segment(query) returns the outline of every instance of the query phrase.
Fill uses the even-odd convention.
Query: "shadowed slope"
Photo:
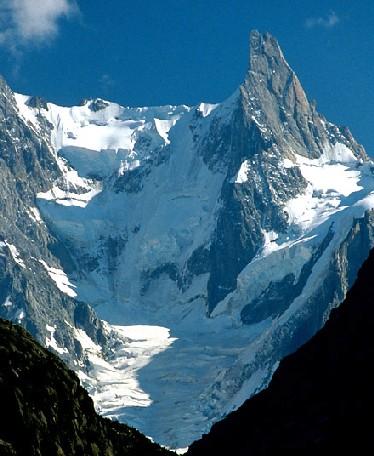
[[[345,454],[350,451],[354,454],[367,454],[374,449],[372,411],[374,407],[374,373],[372,366],[374,355],[374,338],[373,334],[374,312],[374,250],[370,255],[360,271],[358,278],[341,307],[333,312],[325,327],[299,350],[282,361],[268,388],[248,401],[222,421],[213,426],[209,434],[193,444],[188,452],[190,456],[211,455],[271,455],[285,449],[292,454],[320,454],[328,449],[337,454]]]

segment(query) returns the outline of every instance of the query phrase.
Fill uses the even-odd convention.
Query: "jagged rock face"
[[[188,455],[262,455],[275,454],[280,451],[302,454],[352,453],[361,454],[370,453],[374,450],[371,421],[369,417],[374,404],[373,379],[371,364],[374,348],[371,328],[373,319],[373,298],[374,251],[370,255],[360,271],[357,279],[340,308],[333,311],[328,322],[312,339],[292,355],[282,360],[268,388],[245,403],[221,422],[214,425],[210,433],[191,446]],[[360,228],[357,224],[351,235],[357,240],[350,245],[359,248],[356,235]],[[338,260],[333,274],[338,275]],[[352,265],[351,273],[355,273],[356,265]]]
[[[45,260],[50,275],[56,274],[50,267],[63,268],[65,300],[72,308],[67,319],[82,354],[89,360],[80,374],[103,413],[134,423],[156,440],[174,448],[187,446],[216,420],[241,404],[245,399],[267,385],[279,361],[314,334],[323,325],[331,309],[340,303],[373,244],[372,217],[374,182],[371,162],[346,128],[337,127],[326,120],[308,100],[298,80],[284,58],[276,40],[268,34],[251,33],[249,70],[241,87],[228,99],[219,105],[173,106],[150,108],[128,108],[100,100],[86,100],[80,107],[65,108],[16,95],[19,117],[29,121],[33,134],[48,143],[57,174],[46,186],[35,189],[45,234],[35,238],[35,244],[44,246],[43,235],[59,241],[48,242]],[[99,316],[121,327],[101,323],[86,304],[93,305]]]
[[[46,269],[45,265],[56,268],[57,273],[61,267],[58,257],[67,264],[73,266],[74,260],[41,219],[36,202],[36,193],[48,190],[55,180],[60,178],[61,173],[54,156],[48,145],[36,132],[31,124],[27,124],[19,115],[14,95],[2,79],[0,85],[0,316],[17,322],[26,328],[42,344],[55,342],[62,356],[71,363],[77,358],[76,345],[71,327],[75,320],[80,321],[80,315],[94,314],[85,303],[78,306],[75,301],[60,291]],[[97,319],[84,326],[96,341],[101,329],[101,324]],[[36,107],[41,108],[40,102]]]
[[[323,148],[327,139],[327,135],[321,118],[315,110],[314,106],[310,104],[297,77],[285,60],[276,40],[268,34],[263,35],[255,31],[250,35],[250,47],[249,70],[244,83],[241,89],[246,113],[249,119],[253,114],[256,118],[256,111],[261,112],[257,120],[268,130],[269,140],[275,139],[279,146],[286,149],[282,152],[287,154],[287,149],[294,152],[312,158],[318,158],[323,152]]]
[[[284,158],[292,158],[295,153],[309,158],[319,158],[329,147],[331,134],[324,119],[316,112],[314,105],[310,104],[297,77],[285,60],[277,41],[270,35],[252,31],[250,38],[249,70],[242,86],[229,128],[224,133],[212,131],[200,149],[210,166],[227,164],[227,176],[220,195],[222,204],[211,249],[211,273],[208,285],[208,307],[210,311],[235,288],[238,275],[260,250],[264,240],[263,231],[287,232],[287,215],[283,209],[284,203],[304,191],[308,184],[297,167],[283,168],[279,166]],[[336,139],[351,148],[356,156],[367,158],[364,149],[354,141],[348,130],[345,137],[340,131],[330,127],[338,134]],[[232,185],[243,161],[247,163],[245,182]],[[230,139],[222,145],[222,136]]]
[[[291,152],[311,158],[318,158],[324,153],[326,145],[331,138],[331,134],[335,133],[338,140],[351,148],[357,156],[366,157],[365,151],[353,138],[348,129],[330,125],[326,129],[326,119],[317,112],[314,103],[310,103],[294,71],[289,67],[275,38],[268,34],[261,34],[254,30],[250,36],[249,70],[241,89],[243,100],[243,107],[248,119],[256,118],[261,123],[271,142],[275,141],[285,157]]]
[[[0,453],[5,456],[12,455],[23,456],[64,456],[82,455],[93,456],[121,456],[168,455],[173,454],[153,443],[133,428],[113,422],[97,415],[92,402],[87,393],[80,385],[78,377],[63,364],[58,358],[41,347],[22,329],[0,319],[0,366],[1,372],[0,391],[1,411],[3,419],[0,431]]]
[[[283,203],[300,193],[307,185],[298,168],[278,168],[284,154],[275,141],[271,141],[247,112],[248,106],[245,93],[241,92],[236,110],[233,114],[230,130],[226,133],[230,139],[230,143],[225,146],[227,157],[220,155],[218,160],[227,161],[226,178],[222,186],[220,197],[222,206],[217,218],[217,223],[210,250],[210,276],[208,284],[208,307],[210,311],[235,288],[238,275],[260,250],[263,245],[263,230],[273,230],[283,232],[287,230],[287,216],[283,210]],[[245,182],[234,182],[242,163],[247,163]],[[210,136],[215,141],[221,141],[221,136],[212,132]],[[202,145],[202,150],[217,149],[217,145],[213,143],[209,149]]]

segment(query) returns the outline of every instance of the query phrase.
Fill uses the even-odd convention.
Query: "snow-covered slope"
[[[99,99],[83,101],[81,106],[67,107],[61,107],[51,103],[46,103],[38,98],[15,94],[21,116],[28,122],[32,124],[36,131],[45,135],[58,155],[68,160],[80,176],[107,177],[114,172],[120,170],[124,171],[138,166],[156,146],[169,143],[168,132],[184,112],[190,109],[186,106],[166,106],[155,108],[128,108]]]
[[[90,100],[79,107],[63,108],[32,98],[16,95],[20,115],[52,148],[61,175],[48,190],[38,193],[38,207],[43,221],[75,259],[65,268],[63,255],[59,256],[64,271],[54,271],[49,264],[44,267],[60,288],[77,295],[76,299],[94,306],[99,316],[109,322],[104,325],[105,349],[80,328],[71,328],[90,361],[88,368],[81,364],[81,376],[101,412],[125,420],[162,444],[182,449],[209,429],[210,425],[267,384],[280,359],[305,341],[323,325],[331,308],[340,303],[374,242],[370,209],[374,208],[374,180],[371,162],[348,130],[329,123],[309,102],[297,78],[286,62],[273,37],[253,32],[250,44],[250,66],[243,85],[220,105],[202,104],[194,107],[126,108],[101,100]]]

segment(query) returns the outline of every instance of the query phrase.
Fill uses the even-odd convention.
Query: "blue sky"
[[[316,99],[319,110],[332,122],[349,126],[356,137],[374,155],[373,119],[374,115],[374,32],[374,2],[367,0],[312,1],[280,0],[176,0],[0,0],[0,71],[15,91],[40,95],[51,101],[63,104],[75,104],[85,97],[102,97],[127,105],[194,104],[201,101],[218,102],[229,96],[242,81],[247,67],[249,31],[254,28],[270,32],[277,37],[288,61],[298,75],[310,99]]]

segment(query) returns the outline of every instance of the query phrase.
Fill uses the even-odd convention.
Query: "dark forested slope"
[[[136,456],[147,456],[172,454],[153,443],[137,431],[125,425],[113,422],[96,414],[92,402],[87,393],[80,385],[79,379],[57,357],[40,346],[22,328],[0,319],[0,421],[0,455],[49,456],[113,456],[117,455]]]

